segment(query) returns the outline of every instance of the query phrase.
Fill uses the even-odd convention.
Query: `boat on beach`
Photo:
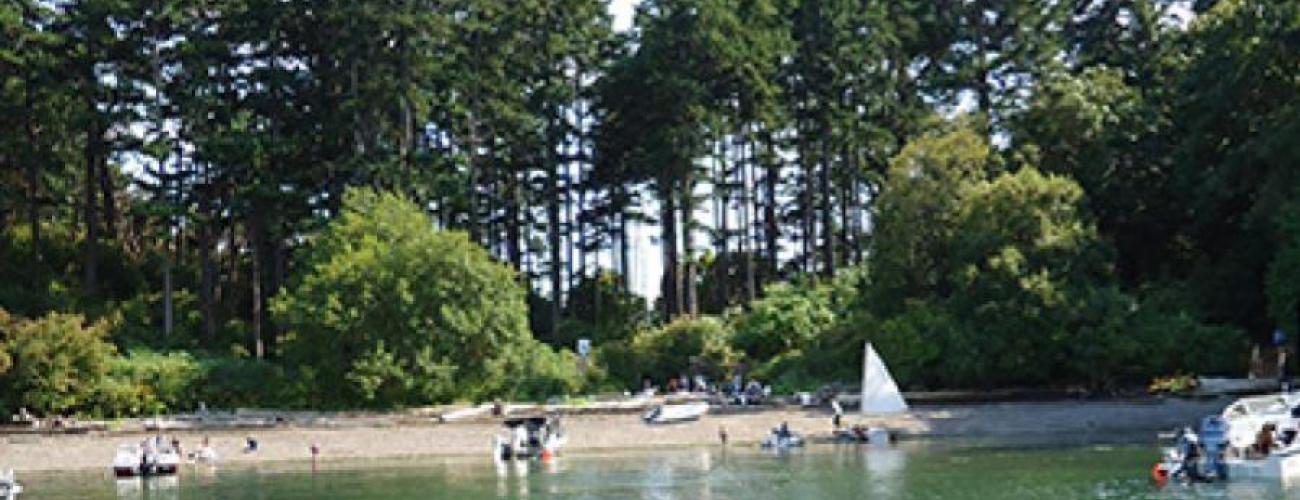
[[[692,421],[697,420],[710,409],[708,403],[702,402],[694,402],[696,403],[674,404],[668,404],[657,406],[645,413],[642,418],[646,423],[653,424],[663,424]]]

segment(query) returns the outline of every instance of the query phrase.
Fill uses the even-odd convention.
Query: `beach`
[[[1156,432],[1190,424],[1203,415],[1220,412],[1228,399],[1187,400],[1154,398],[1128,401],[1057,401],[914,406],[906,415],[867,418],[848,412],[844,423],[886,427],[903,439],[1031,439],[1052,440],[1103,439],[1116,436],[1155,440]],[[320,461],[425,456],[487,457],[492,437],[501,431],[500,418],[481,418],[445,423],[398,418],[371,418],[334,418],[328,426],[293,425],[248,429],[194,429],[167,431],[163,435],[180,439],[183,450],[192,450],[207,436],[223,463],[250,463],[311,459],[310,446],[320,446]],[[724,409],[709,413],[697,421],[666,425],[647,425],[634,413],[568,415],[562,418],[568,441],[564,450],[572,452],[683,446],[720,445],[719,431],[725,429],[730,446],[753,445],[782,422],[814,439],[831,435],[830,410],[819,408],[778,407],[740,410]],[[11,467],[18,471],[46,471],[107,468],[118,444],[137,442],[156,433],[137,431],[94,431],[82,434],[8,433],[0,437],[0,468]],[[242,451],[249,436],[259,441],[256,452]]]

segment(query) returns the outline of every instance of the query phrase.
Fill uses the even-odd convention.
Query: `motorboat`
[[[175,450],[169,447],[154,448],[143,444],[122,444],[117,449],[112,464],[114,475],[120,478],[127,477],[165,475],[175,474],[180,466],[181,458]]]
[[[1285,393],[1239,399],[1230,404],[1218,415],[1207,416],[1201,420],[1198,431],[1187,427],[1177,432],[1174,446],[1165,448],[1161,459],[1152,469],[1152,478],[1161,483],[1169,480],[1204,481],[1261,479],[1293,482],[1300,479],[1300,435],[1297,431],[1297,421],[1300,416],[1300,395]]]
[[[494,458],[498,460],[545,458],[556,455],[567,440],[556,418],[538,417],[513,418],[503,421],[504,433],[494,437],[492,447]]]
[[[654,407],[646,413],[642,417],[645,422],[651,424],[662,424],[682,422],[697,420],[708,411],[709,407],[708,403],[702,402],[695,403],[675,404],[667,404]]]
[[[1300,414],[1300,394],[1285,393],[1247,397],[1236,400],[1225,408],[1220,416],[1229,426],[1227,440],[1234,451],[1243,452],[1256,440],[1256,433],[1266,425],[1272,424],[1280,436],[1285,436],[1289,433],[1293,438],[1298,427],[1297,418]]]
[[[23,491],[23,486],[16,481],[14,473],[12,469],[7,469],[0,476],[0,498],[7,500],[12,500]]]

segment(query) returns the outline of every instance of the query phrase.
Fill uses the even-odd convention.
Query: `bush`
[[[286,333],[285,354],[291,366],[297,366],[313,402],[334,407],[384,407],[441,403],[460,398],[479,399],[504,391],[510,353],[531,348],[524,294],[515,273],[459,232],[436,232],[419,207],[395,195],[353,189],[345,196],[343,213],[308,244],[300,277],[272,303],[273,315]]]
[[[305,398],[308,392],[303,376],[292,377],[281,367],[270,362],[251,358],[226,356],[200,359],[205,378],[195,392],[195,398],[213,408],[264,407],[275,408],[287,408],[309,406]]]
[[[180,352],[162,353],[140,349],[129,352],[127,356],[114,358],[107,378],[101,383],[98,397],[97,412],[104,415],[119,416],[162,413],[194,409],[198,400],[198,391],[205,378],[205,368],[188,353]]]
[[[542,343],[534,343],[520,352],[508,373],[509,382],[503,386],[500,396],[511,399],[521,399],[541,401],[553,396],[564,396],[575,395],[590,387],[602,377],[598,370],[589,370],[585,373],[579,373],[579,357],[571,351],[563,349],[556,350]]]
[[[660,381],[686,373],[698,372],[715,379],[720,379],[733,367],[738,357],[730,347],[731,335],[725,324],[716,318],[710,317],[695,318],[681,318],[659,328],[640,331],[633,339],[631,346],[637,360],[638,378],[649,377],[653,380]]]
[[[7,368],[0,371],[0,406],[11,412],[23,407],[38,413],[65,414],[92,410],[95,405],[96,395],[116,356],[115,348],[106,341],[108,326],[104,321],[87,325],[82,315],[51,313],[37,319],[28,320],[9,317],[6,313],[0,312],[0,352],[4,352]]]
[[[764,297],[752,303],[748,311],[730,316],[731,327],[735,333],[735,345],[750,361],[766,361],[782,353],[805,348],[836,323],[837,315],[832,303],[830,287],[795,286],[785,283],[777,283],[766,287]]]

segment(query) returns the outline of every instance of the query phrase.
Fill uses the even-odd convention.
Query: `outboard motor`
[[[1227,468],[1224,457],[1228,444],[1228,423],[1219,416],[1208,416],[1201,421],[1200,440],[1203,453],[1203,467],[1201,471],[1206,477],[1221,480],[1227,478]]]

